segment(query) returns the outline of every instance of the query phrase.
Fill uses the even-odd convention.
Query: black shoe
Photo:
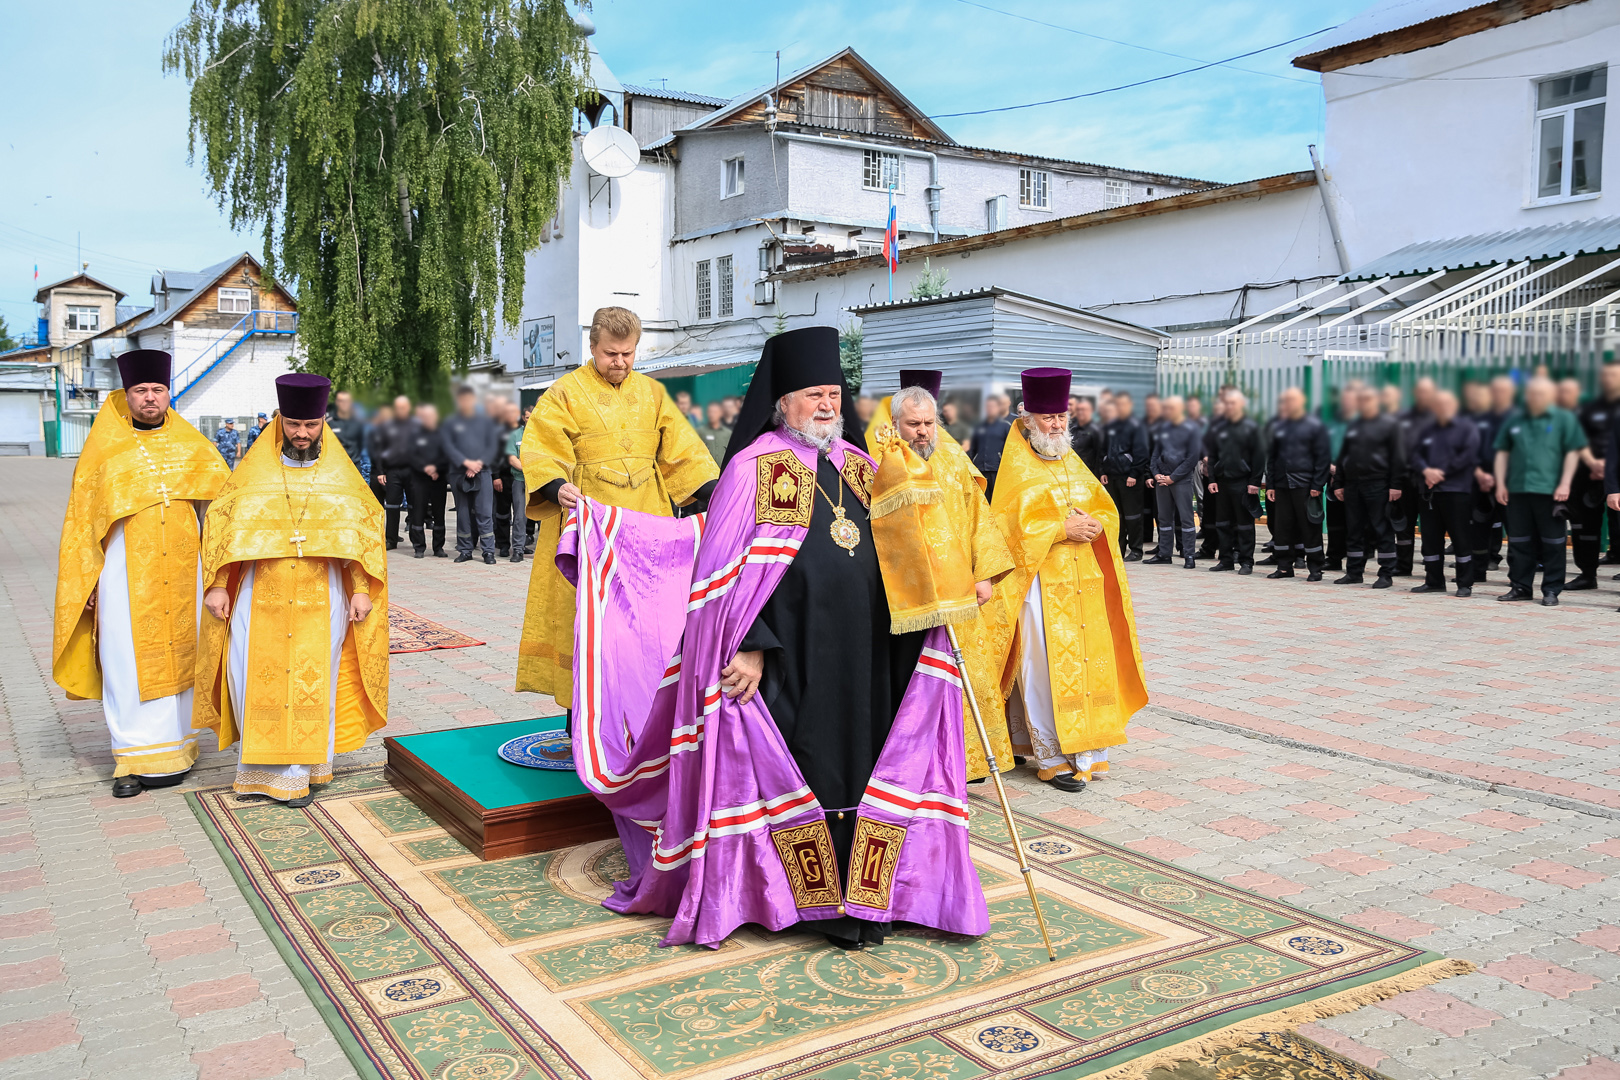
[[[312,792],[306,792],[305,794],[286,801],[285,806],[292,808],[301,808],[308,807],[313,801],[314,796]]]
[[[395,540],[391,540],[386,543],[386,550],[395,550],[399,545],[399,541]]]
[[[509,548],[505,547],[498,547],[496,552],[497,558],[508,558],[510,554]]]
[[[1493,572],[1498,571],[1501,567],[1503,561],[1499,558],[1492,558],[1489,564],[1488,570]]]
[[[1446,589],[1444,585],[1435,586],[1425,583],[1411,588],[1409,591],[1414,594],[1436,592],[1445,593]]]
[[[112,793],[115,798],[131,798],[141,793],[143,787],[138,776],[134,775],[115,776],[112,785]]]
[[[1364,580],[1362,573],[1347,573],[1343,576],[1334,580],[1333,584],[1362,584]]]
[[[1257,561],[1255,565],[1266,566],[1272,566],[1277,565],[1277,559],[1275,554],[1271,554]]]
[[[1289,578],[1295,577],[1294,570],[1290,569],[1279,569],[1267,575],[1265,577],[1269,580]]]
[[[1215,549],[1206,549],[1200,548],[1196,553],[1196,558],[1204,560],[1214,559],[1219,552]]]
[[[828,933],[824,935],[829,944],[846,951],[859,951],[862,947],[862,942],[857,938],[847,938]]]
[[[1496,598],[1500,602],[1510,602],[1529,601],[1535,599],[1529,591],[1515,588],[1506,593],[1500,595]]]
[[[473,552],[463,552],[458,554],[454,560],[455,563],[464,563],[472,560],[473,556]]]
[[[860,927],[860,938],[862,945],[867,947],[884,945],[887,933],[891,930],[891,924],[862,920]]]
[[[1253,564],[1244,564],[1238,567],[1237,572],[1241,576],[1247,576],[1252,574],[1253,570]]]
[[[1072,774],[1060,774],[1044,782],[1062,791],[1073,793],[1084,792],[1087,783]]]
[[[449,558],[449,553],[441,548],[437,548],[432,551],[432,556],[438,558]]]
[[[531,541],[526,543],[524,550],[524,554],[532,556],[535,552],[535,544]]]
[[[1584,591],[1596,589],[1598,586],[1594,576],[1580,575],[1567,582],[1563,587],[1563,591]]]
[[[426,557],[426,551],[422,548],[418,548],[413,551],[413,557],[417,559],[422,559]]]
[[[160,776],[137,776],[133,778],[139,781],[143,788],[162,788],[176,786],[182,783],[189,773],[189,769],[184,771]]]
[[[1392,578],[1388,575],[1384,574],[1380,574],[1376,579],[1371,588],[1376,589],[1387,589],[1393,586]]]
[[[1156,555],[1151,558],[1143,560],[1143,565],[1167,565],[1175,561],[1168,556]]]
[[[1455,591],[1454,595],[1459,598],[1469,598],[1472,594],[1471,586],[1458,586]]]
[[[1323,573],[1320,571],[1313,571],[1308,574],[1306,581],[1311,582],[1320,582],[1323,578]]]
[[[1185,558],[1184,565],[1184,569],[1196,569],[1196,559],[1190,556]]]
[[[497,561],[495,553],[490,552],[483,552],[483,560],[486,565],[494,565]]]
[[[1125,555],[1123,559],[1124,562],[1138,562],[1142,560],[1142,553],[1133,551]]]
[[[981,784],[988,782],[988,776],[975,779],[971,779],[966,782],[970,785]]]
[[[1217,572],[1230,571],[1234,570],[1234,565],[1223,560],[1208,568],[1210,572]]]
[[[514,552],[508,557],[510,562],[515,563],[519,563],[523,562],[523,554],[519,551]]]
[[[1324,570],[1339,573],[1343,571],[1342,559],[1329,559],[1324,565]]]
[[[1547,607],[1559,606],[1560,601],[1557,595],[1549,595],[1542,598],[1541,602],[1542,606],[1549,606]]]
[[[1023,767],[1027,762],[1027,758],[1019,755],[1014,755],[1013,760],[1015,767]]]

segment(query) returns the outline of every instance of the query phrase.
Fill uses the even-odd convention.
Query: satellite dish
[[[602,125],[587,132],[582,141],[582,157],[593,172],[611,178],[623,177],[634,171],[640,160],[640,148],[634,137],[625,129],[611,125]]]

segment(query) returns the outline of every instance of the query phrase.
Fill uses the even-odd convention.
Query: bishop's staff
[[[1057,959],[1039,902],[1033,878],[1005,792],[1000,771],[953,624],[979,618],[971,561],[951,544],[930,543],[933,539],[953,537],[942,494],[929,465],[888,425],[876,435],[884,450],[872,488],[871,525],[891,613],[891,631],[901,633],[944,626],[1017,860],[1050,962]]]

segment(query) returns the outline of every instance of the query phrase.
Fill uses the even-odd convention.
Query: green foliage
[[[774,316],[773,328],[767,336],[774,337],[786,332],[789,328],[787,314],[779,308]]]
[[[939,297],[944,294],[949,275],[947,270],[932,271],[930,258],[925,258],[924,268],[912,286],[909,294],[911,299],[919,299]]]
[[[592,92],[581,80],[587,50],[563,0],[197,0],[166,42],[163,65],[191,82],[191,149],[234,228],[253,224],[263,231],[266,271],[295,288],[307,365],[343,386],[432,393],[455,370],[490,351],[499,300],[505,327],[517,329],[526,256],[553,215],[571,162],[571,131],[576,100]]]
[[[20,341],[13,337],[4,317],[0,315],[0,352],[16,349],[21,345]]]
[[[839,330],[840,365],[847,385],[852,392],[858,392],[863,383],[863,329],[860,324],[852,320]]]

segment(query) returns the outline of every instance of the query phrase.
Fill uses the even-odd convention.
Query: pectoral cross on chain
[[[170,491],[165,483],[161,483],[156,487],[162,498],[164,507],[170,506]]]
[[[303,558],[302,543],[308,539],[300,530],[289,537],[289,542],[294,544],[297,548],[297,557]]]

